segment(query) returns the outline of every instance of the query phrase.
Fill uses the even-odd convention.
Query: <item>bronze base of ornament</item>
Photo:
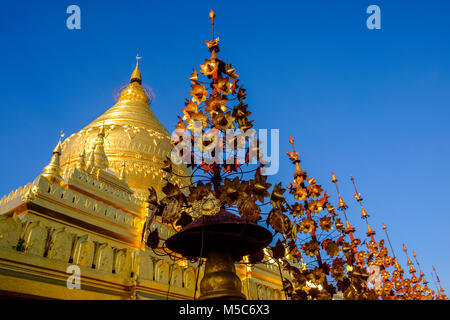
[[[224,249],[216,249],[209,252],[207,256],[207,260],[205,270],[205,274],[200,284],[200,295],[199,300],[207,300],[211,299],[222,300],[245,300],[246,298],[242,291],[242,286],[241,281],[237,275],[233,259],[228,251]]]

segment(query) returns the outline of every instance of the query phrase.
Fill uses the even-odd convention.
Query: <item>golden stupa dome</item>
[[[102,147],[107,158],[108,170],[112,171],[117,177],[121,175],[125,176],[127,184],[135,191],[135,195],[145,197],[149,187],[154,187],[157,191],[161,191],[166,173],[161,168],[165,159],[169,156],[172,148],[170,134],[158,120],[149,107],[149,97],[141,85],[142,81],[137,62],[136,67],[132,74],[129,85],[121,93],[117,103],[83,129],[69,136],[63,143],[60,163],[62,171],[70,170],[86,160],[91,153],[95,151],[99,134],[103,141]],[[173,169],[178,175],[187,176],[189,171],[185,166],[178,166]],[[171,181],[184,185],[189,181],[185,178],[179,178],[175,174]]]

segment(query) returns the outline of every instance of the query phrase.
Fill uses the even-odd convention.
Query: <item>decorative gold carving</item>
[[[97,254],[95,262],[94,262],[96,266],[96,269],[109,273],[111,273],[113,269],[114,252],[110,245],[107,243],[103,243],[98,245],[97,250]]]
[[[139,278],[147,280],[153,280],[154,278],[154,259],[150,256],[144,251],[139,251],[139,270],[138,272]]]
[[[65,227],[63,227],[56,230],[52,233],[48,255],[48,258],[58,260],[65,262],[69,262],[73,241],[73,235],[69,233]]]
[[[22,226],[15,215],[9,216],[4,215],[0,217],[0,248],[15,249],[19,241]]]
[[[131,273],[130,266],[131,268],[129,250],[125,249],[121,249],[121,250],[116,249],[115,252],[115,258],[114,269],[116,274],[120,275],[125,278],[130,278]]]
[[[174,264],[172,265],[171,280],[171,285],[175,286],[173,287],[177,287],[181,288],[183,285],[183,272],[181,268],[178,265]]]
[[[167,284],[169,280],[169,265],[166,261],[162,260],[159,260],[155,265],[155,281],[162,283]]]
[[[262,285],[257,285],[258,299],[261,300],[266,300],[267,298],[267,294],[266,287]]]
[[[75,249],[73,259],[74,264],[81,266],[87,266],[91,267],[93,263],[94,249],[94,244],[92,240],[91,239],[90,235],[85,235],[83,236],[78,238],[75,245]]]
[[[48,234],[48,230],[46,226],[43,225],[42,221],[34,221],[36,222],[29,223],[26,229],[24,238],[25,252],[31,254],[43,257],[45,252]]]
[[[186,289],[193,290],[195,289],[196,274],[195,270],[191,267],[189,267],[185,269],[183,277],[184,277],[184,286]]]

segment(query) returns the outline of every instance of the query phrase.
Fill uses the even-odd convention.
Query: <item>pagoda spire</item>
[[[121,92],[117,103],[125,102],[126,101],[135,103],[136,102],[140,102],[148,106],[151,101],[151,97],[142,86],[142,79],[141,74],[139,68],[139,61],[142,57],[138,55],[136,57],[136,66],[130,78],[130,82]]]
[[[122,166],[120,172],[119,178],[123,181],[125,182],[126,180],[126,169],[125,171],[126,166],[125,161],[123,161]]]
[[[61,138],[65,135],[61,132],[61,136],[55,148],[54,148],[52,157],[50,162],[43,170],[43,176],[49,179],[54,180],[61,181],[62,179],[61,174],[60,159],[62,148],[61,142]]]
[[[441,298],[447,299],[446,298],[446,294],[445,296],[444,290],[441,285],[440,280],[435,267],[433,265],[432,268],[435,274],[436,280],[439,285],[438,291],[440,299]]]
[[[95,140],[95,144],[93,152],[94,158],[94,166],[102,170],[106,170],[107,169],[109,164],[108,161],[107,157],[105,153],[104,147],[105,129],[104,124],[102,124],[102,125],[99,132],[97,137]]]
[[[82,170],[86,169],[86,165],[85,160],[86,154],[84,148],[82,148],[84,149],[80,152],[78,161],[76,165],[76,168]]]
[[[210,13],[209,14],[210,20],[211,18],[212,32],[212,39],[210,40],[214,40],[214,22],[215,14],[213,10],[211,9]]]
[[[354,178],[351,176],[350,178],[353,184],[355,190],[355,194],[353,196],[359,204],[361,209],[362,214],[361,215],[361,219],[365,220],[367,227],[368,230],[366,234],[373,241],[375,241],[374,236],[376,233],[370,226],[368,220],[369,215],[366,211],[362,203],[363,199],[361,193],[358,192]]]
[[[139,59],[142,59],[142,57],[140,57],[137,53],[136,58],[136,66],[130,78],[130,83],[135,82],[139,82],[137,83],[142,84],[142,80],[141,75],[139,68]]]

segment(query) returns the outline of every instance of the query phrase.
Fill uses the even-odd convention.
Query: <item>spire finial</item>
[[[126,164],[124,160],[122,163],[122,165],[119,176],[120,179],[125,182],[126,180],[126,170],[125,172]]]
[[[142,80],[139,68],[139,59],[143,59],[142,58],[138,53],[136,56],[136,66],[132,74],[130,79],[130,83],[135,82],[139,82],[137,83],[142,84]]]
[[[108,161],[104,148],[105,128],[104,124],[103,122],[101,126],[97,137],[94,142],[94,146],[93,150],[94,156],[94,166],[100,169],[105,170],[107,169],[109,164]]]
[[[211,18],[212,32],[212,40],[214,40],[214,22],[215,14],[213,10],[211,9],[210,13],[209,14],[210,20]]]
[[[53,149],[53,154],[50,163],[44,168],[43,172],[43,176],[52,180],[62,181],[62,178],[60,174],[61,169],[60,166],[60,159],[62,148],[61,143],[61,139],[59,139],[58,143],[54,150]],[[63,132],[61,130],[61,138],[62,136]]]
[[[212,39],[209,41],[205,41],[209,51],[211,52],[215,51],[217,54],[220,50],[220,49],[218,45],[219,38],[215,39],[214,38],[214,19],[216,15],[215,14],[213,10],[211,10],[209,14],[210,20],[211,18],[212,34]]]
[[[85,159],[86,156],[85,149],[83,148],[79,155],[79,158],[77,163],[76,166],[78,169],[83,170],[86,168],[86,164]]]

